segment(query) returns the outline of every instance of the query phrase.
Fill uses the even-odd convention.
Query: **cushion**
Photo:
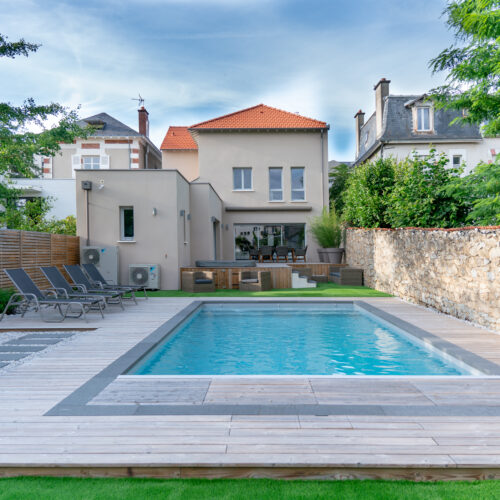
[[[243,279],[239,282],[244,283],[258,283],[258,279],[256,278],[249,278],[247,279]]]
[[[211,284],[213,281],[211,279],[203,278],[199,278],[194,280],[195,284]]]
[[[338,272],[332,272],[331,271],[330,276],[339,277],[340,277],[340,271],[336,271]]]

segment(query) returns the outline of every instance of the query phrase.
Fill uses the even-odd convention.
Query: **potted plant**
[[[342,240],[342,226],[339,218],[336,213],[334,206],[332,205],[329,211],[325,206],[321,215],[313,218],[311,221],[311,231],[314,237],[321,249],[318,249],[318,253],[320,262],[328,262],[334,264],[341,264],[344,249],[340,247]]]

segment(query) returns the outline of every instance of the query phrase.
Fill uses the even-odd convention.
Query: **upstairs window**
[[[282,167],[269,167],[269,201],[283,201],[283,190]]]
[[[98,156],[83,156],[82,159],[83,168],[86,169],[100,169],[100,157]]]
[[[245,191],[252,190],[252,168],[248,167],[241,168],[233,168],[233,190],[238,191]]]
[[[417,130],[420,131],[429,131],[431,130],[430,123],[430,108],[428,107],[417,107]]]
[[[305,171],[304,167],[291,167],[291,201],[305,201],[305,192],[304,171]]]
[[[134,211],[133,207],[120,207],[120,239],[123,241],[134,241]]]

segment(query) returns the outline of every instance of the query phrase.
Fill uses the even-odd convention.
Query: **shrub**
[[[461,169],[453,168],[448,168],[449,160],[445,153],[437,156],[433,149],[427,158],[409,158],[396,164],[394,172],[394,184],[391,190],[387,195],[388,205],[386,211],[386,218],[391,227],[457,227],[465,224],[467,216],[470,210],[470,200],[460,187],[460,177]]]
[[[14,290],[10,289],[0,289],[0,313],[3,312],[3,311],[7,304],[11,296],[15,293]],[[11,306],[7,312],[7,314],[11,314],[14,312],[14,308]]]
[[[339,218],[336,212],[333,203],[329,211],[325,207],[321,215],[316,217],[312,218],[310,225],[311,231],[318,244],[323,248],[339,248],[342,241],[342,226]]]
[[[391,227],[386,218],[386,214],[388,203],[388,196],[394,184],[394,173],[396,162],[391,158],[376,160],[362,164],[354,168],[347,181],[347,187],[343,194],[344,208],[342,217],[348,224],[363,227]]]
[[[329,192],[330,201],[334,206],[337,214],[342,214],[344,207],[344,202],[343,193],[345,190],[349,176],[353,169],[349,166],[343,163],[342,163],[332,168],[329,174],[329,177],[332,182]]]

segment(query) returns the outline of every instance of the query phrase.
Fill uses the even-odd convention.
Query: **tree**
[[[330,201],[338,214],[342,213],[344,205],[343,197],[342,195],[346,187],[347,181],[352,169],[353,168],[343,163],[341,163],[333,167],[329,173],[329,177],[332,183],[329,192]]]
[[[7,182],[9,177],[34,177],[41,173],[35,162],[35,155],[52,156],[60,149],[60,143],[71,143],[78,137],[86,137],[90,130],[81,128],[77,123],[78,119],[77,112],[56,103],[45,105],[38,105],[32,98],[28,98],[21,106],[14,106],[9,103],[0,103],[0,175],[2,179],[0,189],[0,197],[4,206],[12,202],[15,192],[11,190]],[[8,42],[6,37],[0,34],[0,57],[7,57],[26,56],[38,50],[39,45],[26,42],[22,39],[16,42]],[[59,122],[49,129],[46,124],[49,118],[55,118]],[[35,127],[41,130],[40,132],[30,132]]]
[[[53,217],[49,219],[48,214],[53,205],[53,199],[49,198],[35,198],[31,200],[27,200],[22,206],[14,202],[18,200],[15,194],[16,200],[6,206],[4,211],[0,213],[0,224],[10,229],[45,232],[57,234],[61,234],[76,235],[76,220],[74,216],[69,216],[64,219],[59,220]],[[20,194],[16,190],[12,190],[13,193]]]
[[[387,196],[388,202],[386,213],[387,220],[392,227],[455,227],[464,225],[471,206],[470,196],[461,188],[460,181],[461,168],[449,168],[449,158],[443,154],[437,156],[435,150],[431,150],[430,155],[426,158],[408,158],[396,164],[394,180],[394,184]]]
[[[348,179],[346,189],[343,195],[344,209],[342,215],[343,220],[349,224],[361,227],[391,227],[385,215],[388,207],[388,196],[394,184],[395,159],[389,158],[384,158],[365,163],[355,167]]]
[[[452,121],[479,124],[484,123],[483,131],[486,135],[495,136],[500,134],[500,11],[500,0],[452,0],[443,13],[447,16],[447,24],[455,33],[456,44],[442,51],[436,58],[430,61],[429,65],[433,72],[448,71],[447,83],[431,91],[433,100],[438,108],[465,110],[464,115]]]

